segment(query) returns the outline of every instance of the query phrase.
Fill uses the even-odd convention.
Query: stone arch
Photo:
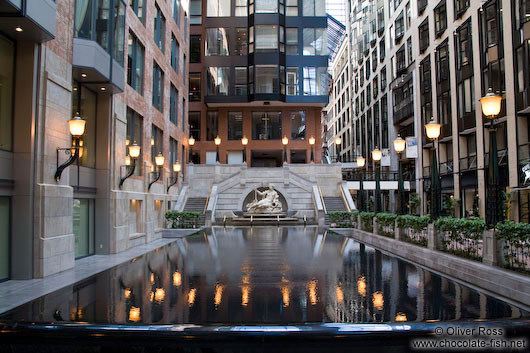
[[[262,183],[258,184],[253,182],[252,186],[247,187],[243,192],[238,202],[238,210],[242,211],[246,211],[246,204],[252,200],[254,196],[253,192],[256,188],[261,191],[267,188],[268,186]],[[289,202],[285,196],[287,193],[283,188],[279,187],[274,183],[274,189],[278,192],[280,200],[282,203],[282,212],[287,212],[289,209]]]

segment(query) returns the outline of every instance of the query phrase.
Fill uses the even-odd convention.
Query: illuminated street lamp
[[[437,162],[436,141],[439,137],[441,133],[441,125],[435,122],[433,117],[430,122],[425,125],[426,133],[427,137],[432,140],[433,146],[432,150],[431,185],[431,217],[435,220],[439,218],[441,214],[441,188]]]
[[[283,162],[286,163],[288,162],[287,157],[287,146],[289,141],[287,137],[288,136],[284,136],[281,141],[282,141],[282,143],[284,151]]]
[[[379,162],[381,161],[382,157],[382,151],[377,147],[370,153],[372,154],[372,158],[375,163],[376,188],[375,193],[375,209],[376,213],[380,213],[382,208],[381,205],[381,197],[380,182],[380,169]]]
[[[249,141],[247,137],[246,139],[246,136],[243,136],[241,140],[241,142],[243,146],[243,163],[246,163],[246,147]]]
[[[219,163],[219,146],[221,143],[221,139],[218,135],[214,140],[214,142],[216,146],[216,162]]]
[[[192,153],[192,148],[195,143],[195,140],[193,136],[190,136],[188,140],[189,150],[189,163],[192,163],[193,158]]]
[[[122,186],[126,179],[133,175],[136,167],[136,162],[140,155],[141,150],[141,146],[137,145],[135,141],[132,145],[128,145],[127,147],[128,151],[128,154],[125,159],[125,165],[128,170],[128,171],[125,176],[120,179],[119,188],[121,189]],[[121,175],[121,171],[120,169],[120,173]]]
[[[78,112],[74,117],[68,121],[70,134],[72,135],[73,139],[73,146],[66,148],[57,148],[57,169],[55,175],[55,180],[59,182],[63,171],[69,166],[75,162],[79,161],[81,145],[81,138],[84,133],[86,124],[86,120],[82,119]],[[58,165],[59,157],[59,151],[65,151],[66,154],[70,154],[70,158],[64,163],[60,166]]]
[[[490,135],[489,162],[488,173],[487,177],[488,183],[487,187],[486,210],[486,222],[489,226],[494,227],[500,222],[504,220],[502,206],[499,184],[498,152],[497,148],[495,120],[500,113],[502,106],[502,97],[495,94],[490,87],[485,97],[480,99],[483,114],[490,120],[489,135]]]
[[[404,214],[405,209],[404,200],[404,184],[402,166],[401,157],[402,159],[402,153],[406,147],[406,141],[398,134],[397,139],[393,141],[394,149],[398,154],[399,158],[398,163],[398,197],[399,199],[397,204],[398,206],[398,210],[397,214],[400,215]]]
[[[364,180],[364,173],[363,169],[367,160],[364,157],[360,156],[356,158],[357,166],[360,170],[360,178],[359,199],[359,210],[364,211],[365,211],[364,192],[363,184]]]
[[[335,140],[336,152],[337,158],[336,156],[336,161],[339,162],[341,161],[340,154],[340,153],[339,149],[342,142],[342,138],[340,137],[336,137]]]
[[[168,193],[170,188],[176,184],[177,184],[178,180],[178,175],[180,171],[181,173],[182,167],[181,163],[177,162],[176,161],[173,165],[173,171],[174,175],[171,177],[170,177],[168,181],[167,192]]]
[[[311,150],[311,156],[310,161],[313,162],[314,162],[314,146],[316,142],[316,140],[314,136],[312,136],[309,138],[309,142]]]
[[[151,186],[160,179],[161,173],[162,175],[162,170],[164,163],[165,159],[161,152],[160,151],[156,157],[155,155],[155,163],[156,167],[151,173],[153,180],[149,183],[148,190],[150,190]]]

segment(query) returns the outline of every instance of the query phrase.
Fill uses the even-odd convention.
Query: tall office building
[[[310,163],[310,136],[316,139],[315,147],[320,145],[320,110],[328,102],[328,63],[327,20],[325,2],[320,0],[252,0],[248,2],[244,0],[191,0],[190,7],[191,24],[190,37],[190,100],[189,109],[190,133],[195,141],[191,157],[193,163],[214,164],[218,161],[223,164],[241,164],[244,160],[251,167],[270,167],[281,166],[286,156],[289,163]],[[315,148],[315,162],[320,162],[320,148]],[[248,145],[244,148],[242,138],[248,139]],[[286,152],[282,143],[284,137]]]
[[[346,25],[347,12],[347,8],[346,0],[327,0],[326,3],[326,12],[331,16],[339,21],[344,25]]]

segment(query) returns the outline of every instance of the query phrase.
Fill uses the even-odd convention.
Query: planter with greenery
[[[375,215],[376,219],[376,221],[379,225],[379,234],[385,236],[392,238],[396,237],[395,236],[395,232],[394,231],[395,227],[395,223],[397,216],[396,214],[386,213],[379,213]]]
[[[456,218],[447,217],[438,219],[435,223],[435,229],[441,233],[442,239],[442,250],[453,254],[475,260],[482,261],[482,244],[480,240],[482,239],[483,233],[486,228],[485,222],[481,219],[475,218],[466,219],[462,218]]]
[[[504,254],[506,266],[511,269],[523,272],[530,273],[530,224],[518,223],[513,222],[509,222],[497,224],[496,231],[497,237],[504,240]]]
[[[348,212],[350,211],[329,211],[328,215],[331,225],[335,224],[335,227],[340,228],[349,228],[356,227],[358,211]]]
[[[199,225],[200,213],[198,212],[176,211],[167,211],[165,215],[169,228],[178,229],[199,228],[200,224]]]
[[[423,247],[427,247],[428,241],[427,229],[430,222],[430,215],[420,216],[405,215],[397,216],[396,223],[397,227],[403,230],[403,240]]]
[[[370,232],[373,232],[373,218],[375,217],[375,213],[373,212],[360,212],[359,215],[361,219],[362,230]]]

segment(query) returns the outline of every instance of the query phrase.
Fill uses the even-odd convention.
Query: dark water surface
[[[379,251],[337,234],[318,230],[313,227],[259,228],[216,228],[182,239],[81,282],[37,299],[0,316],[0,320],[27,320],[42,322],[63,320],[95,323],[184,324],[291,324],[333,322],[356,323],[410,321],[492,319],[513,319],[530,317],[528,312],[404,261],[383,254]]]

